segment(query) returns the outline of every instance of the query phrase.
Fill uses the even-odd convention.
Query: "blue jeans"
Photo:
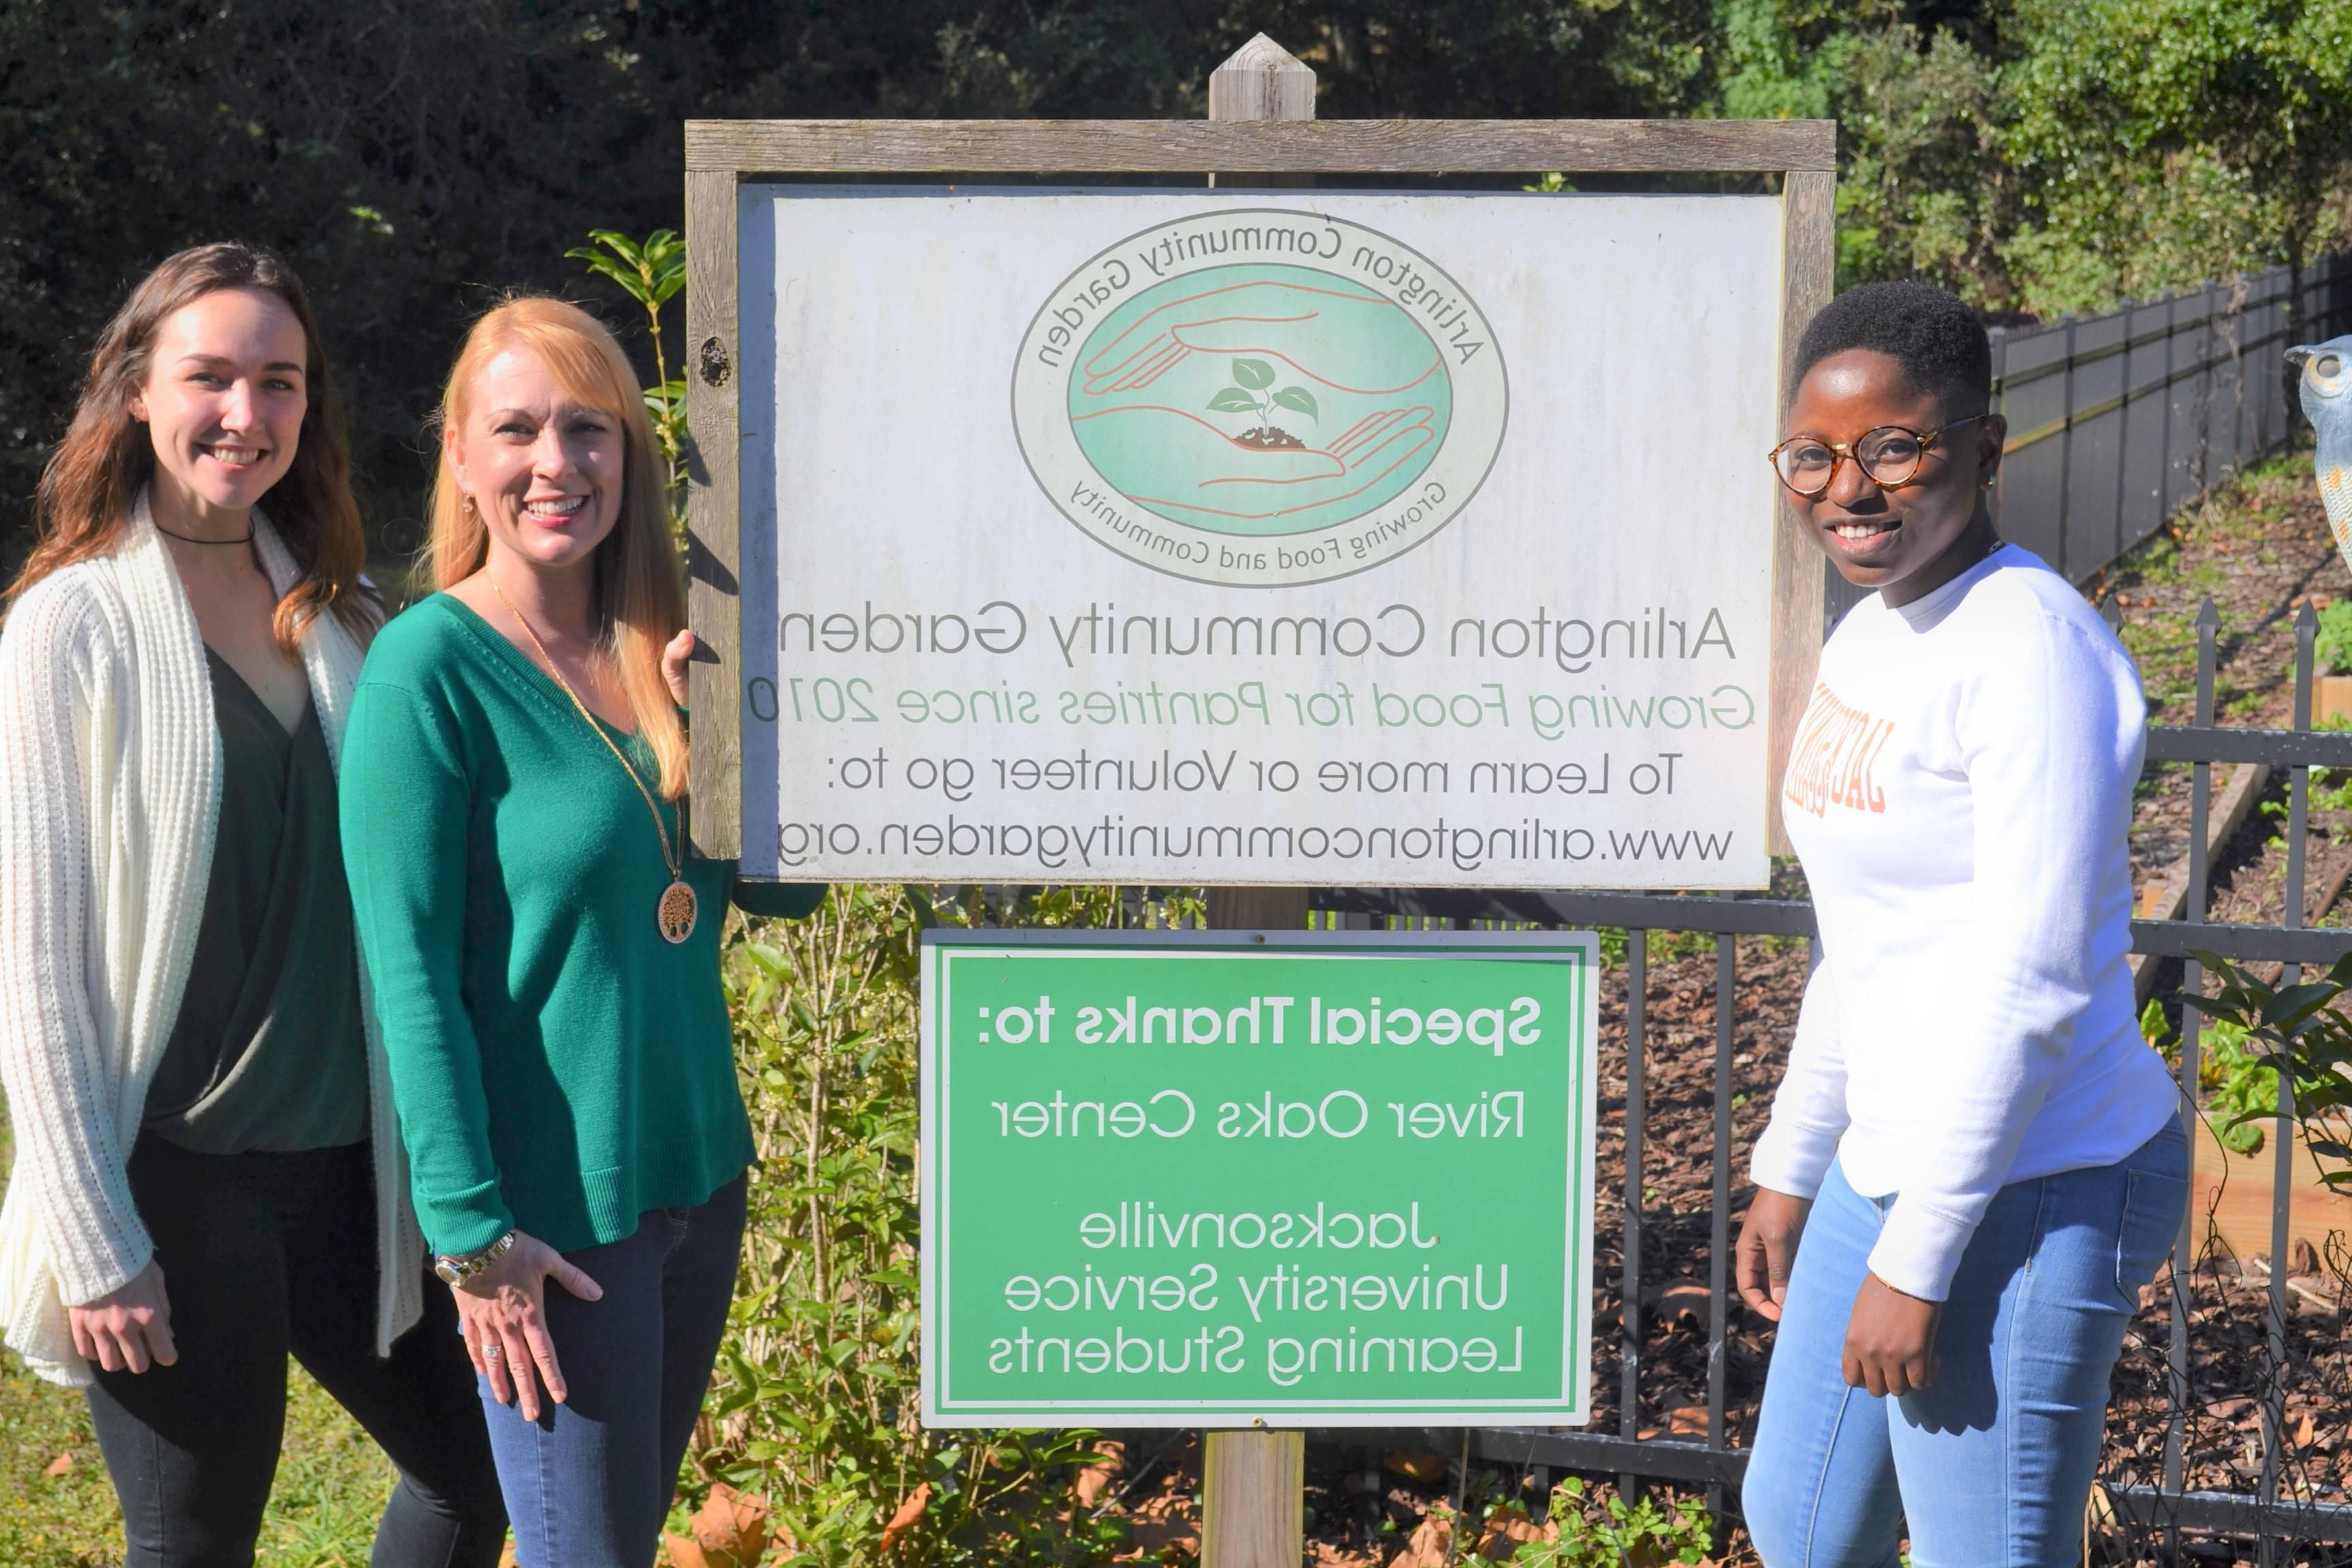
[[[1940,1377],[1927,1390],[1885,1399],[1845,1384],[1841,1365],[1848,1318],[1892,1198],[1862,1198],[1833,1166],[1804,1226],[1769,1372],[1757,1436],[1742,1489],[1747,1522],[1765,1568],[1895,1568],[1906,1518],[1913,1568],[2053,1568],[2077,1561],[2084,1508],[2101,1447],[2110,1374],[2138,1295],[2174,1245],[2187,1199],[2189,1152],[2178,1119],[2126,1159],[2110,1166],[2069,1172],[2001,1187],[1965,1253],[1937,1331]]]
[[[745,1218],[745,1178],[739,1176],[698,1206],[649,1211],[632,1237],[565,1255],[604,1289],[600,1301],[583,1302],[551,1282],[545,1296],[548,1330],[569,1390],[566,1404],[545,1401],[535,1424],[491,1396],[486,1379],[477,1379],[499,1477],[514,1531],[519,1568],[646,1568],[653,1563],[684,1453],[708,1389],[732,1296]]]

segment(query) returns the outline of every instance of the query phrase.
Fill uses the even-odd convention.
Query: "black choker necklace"
[[[158,531],[182,542],[198,545],[233,545],[251,542],[253,534],[249,524],[247,533],[234,539],[209,539],[179,533],[157,522],[155,526]]]

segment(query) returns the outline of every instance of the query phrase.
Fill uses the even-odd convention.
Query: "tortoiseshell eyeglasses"
[[[1794,493],[1808,500],[1824,495],[1833,483],[1838,463],[1850,458],[1869,480],[1884,489],[1900,488],[1916,479],[1928,451],[1946,432],[1986,418],[1987,415],[1971,416],[1926,433],[1894,424],[1872,428],[1850,444],[1831,443],[1811,436],[1793,437],[1775,447],[1768,456],[1782,483]]]

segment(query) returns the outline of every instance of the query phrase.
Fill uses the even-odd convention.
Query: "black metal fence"
[[[1732,1168],[1734,1042],[1740,1005],[1738,936],[1814,937],[1812,907],[1789,900],[1587,892],[1398,890],[1318,889],[1313,904],[1331,924],[1503,924],[1626,929],[1622,998],[1626,1092],[1624,1120],[1617,1430],[1501,1429],[1319,1434],[1334,1445],[1412,1447],[1500,1467],[1606,1472],[1706,1488],[1717,1512],[1742,1476],[1747,1454],[1730,1442],[1725,1370],[1734,1302],[1728,1290],[1734,1192],[1745,1176]],[[2197,623],[2199,658],[2195,723],[2150,728],[2148,761],[2191,764],[2190,886],[2185,919],[2134,921],[2135,952],[2181,964],[2181,988],[2201,986],[2197,951],[2243,963],[2326,965],[2352,949],[2352,930],[2307,928],[2305,852],[2311,769],[2352,769],[2352,733],[2309,730],[2315,614],[2299,614],[2293,730],[2218,727],[2213,723],[2217,616],[2209,600]],[[2294,1182],[2290,1092],[2281,1085],[2272,1237],[2258,1374],[2261,1459],[2247,1490],[2197,1490],[2186,1485],[2189,1424],[2203,1379],[2247,1369],[2212,1367],[2192,1354],[2191,1314],[2219,1286],[2198,1267],[2213,1259],[2201,1240],[2207,1215],[2192,1202],[2170,1272],[2168,1326],[2144,1312],[2128,1352],[2161,1363],[2165,1415],[2160,1456],[2150,1465],[2147,1433],[2111,1432],[2100,1479],[2116,1529],[2131,1532],[2147,1549],[2177,1555],[2182,1533],[2235,1539],[2266,1568],[2292,1547],[2343,1562],[2328,1546],[2352,1546],[2352,1493],[2297,1462],[2284,1420],[2284,1392],[2298,1372],[2288,1345],[2288,1206]],[[1653,1258],[1643,1245],[1651,1216],[1644,1173],[1659,1170],[1645,1137],[1644,1080],[1652,1049],[1646,1017],[1650,931],[1701,933],[1713,936],[1713,1136],[1707,1266],[1706,1434],[1684,1438],[1643,1435],[1664,1413],[1643,1408],[1643,1288],[1688,1258]],[[2278,925],[2207,923],[2211,764],[2263,762],[2285,773],[2284,920]],[[2179,1080],[2194,1100],[2200,1098],[2197,1015],[2183,1010]]]
[[[2125,306],[2110,314],[2026,327],[1990,329],[1996,408],[2011,427],[1992,507],[2002,536],[2032,551],[2079,586],[2160,527],[2181,503],[2284,442],[2302,416],[2289,405],[2281,357],[2292,332],[2312,342],[2352,330],[2352,254],[2336,254],[2306,268],[2298,298],[2288,268],[2280,268],[2196,291]],[[1862,596],[1832,570],[1827,574],[1830,624]]]

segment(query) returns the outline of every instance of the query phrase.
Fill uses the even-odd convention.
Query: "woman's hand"
[[[152,1364],[174,1365],[178,1357],[170,1327],[170,1306],[161,1267],[152,1258],[138,1275],[115,1290],[90,1302],[67,1308],[75,1352],[107,1371],[143,1373]]]
[[[1747,1213],[1735,1250],[1736,1279],[1740,1296],[1751,1309],[1769,1321],[1779,1322],[1806,1214],[1805,1201],[1789,1194],[1759,1187]]]
[[[1852,1309],[1843,1351],[1843,1370],[1845,1383],[1877,1396],[1898,1395],[1930,1387],[1939,1374],[1940,1361],[1932,1348],[1942,1305],[1901,1293],[1874,1275],[1867,1275]]]
[[[568,1394],[543,1315],[545,1281],[551,1278],[575,1297],[591,1302],[601,1299],[601,1287],[546,1244],[518,1231],[509,1248],[482,1273],[453,1290],[466,1348],[477,1372],[488,1380],[494,1397],[501,1404],[518,1404],[523,1417],[535,1422],[541,1412],[540,1385],[555,1404],[564,1403]]]
[[[663,675],[674,702],[684,708],[688,702],[688,666],[698,643],[695,634],[689,628],[679,632],[664,648],[661,658]]]

